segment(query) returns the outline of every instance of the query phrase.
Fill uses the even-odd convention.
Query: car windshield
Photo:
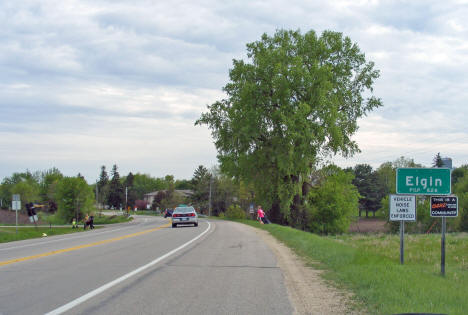
[[[177,208],[176,208],[174,212],[183,213],[195,212],[195,209],[192,207],[179,207]]]

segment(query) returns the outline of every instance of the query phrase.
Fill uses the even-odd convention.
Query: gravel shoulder
[[[303,259],[297,255],[289,248],[269,234],[268,232],[263,230],[252,228],[267,244],[271,249],[277,258],[279,266],[283,273],[290,300],[295,310],[295,314],[363,314],[363,310],[356,311],[353,307],[352,294],[336,288],[327,283],[320,275],[323,271],[308,267]]]

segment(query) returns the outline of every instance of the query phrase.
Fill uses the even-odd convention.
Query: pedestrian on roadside
[[[84,229],[86,230],[88,223],[89,218],[88,214],[86,214],[83,220],[84,224]]]
[[[261,207],[261,205],[259,205],[257,211],[257,218],[261,224],[264,224],[264,218],[265,214]]]
[[[76,220],[76,218],[73,218],[72,223],[72,227],[73,229],[78,228]]]

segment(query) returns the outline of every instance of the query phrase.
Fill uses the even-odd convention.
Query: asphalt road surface
[[[165,218],[137,216],[133,222],[91,231],[24,241],[0,244],[0,315],[15,314],[239,314],[290,314],[294,311],[289,300],[282,273],[277,264],[276,258],[269,248],[252,230],[241,224],[224,221],[212,221],[200,220],[198,227],[185,227],[171,228],[169,220]]]

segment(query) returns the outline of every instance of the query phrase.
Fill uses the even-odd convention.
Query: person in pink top
[[[261,224],[264,224],[264,216],[265,216],[264,212],[261,207],[261,205],[258,206],[257,214],[257,218]]]

